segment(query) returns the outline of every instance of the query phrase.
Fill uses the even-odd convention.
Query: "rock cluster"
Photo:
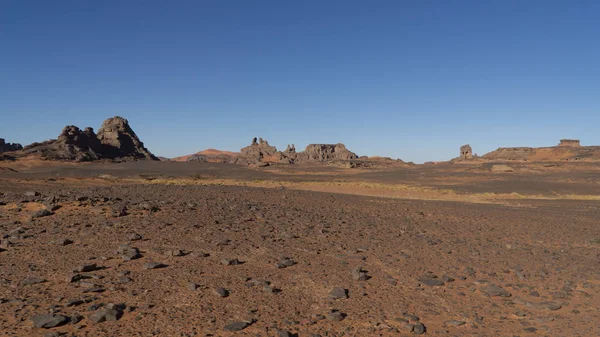
[[[23,148],[24,154],[40,154],[44,159],[55,160],[63,160],[90,161],[102,159],[143,159],[158,160],[155,156],[146,149],[135,133],[131,128],[127,120],[118,116],[105,120],[97,135],[92,128],[88,127],[82,130],[75,126],[71,125],[64,127],[57,139],[38,143],[34,143]]]
[[[23,148],[21,144],[15,143],[6,143],[5,140],[6,139],[0,138],[0,153],[8,152],[17,151],[21,150]]]

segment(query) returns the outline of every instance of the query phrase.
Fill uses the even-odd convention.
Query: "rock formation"
[[[103,155],[108,158],[122,158],[129,157],[139,159],[145,159],[158,160],[155,156],[146,149],[135,133],[131,128],[127,120],[117,116],[104,121],[101,127],[98,131],[97,137],[100,141],[104,148]]]
[[[277,151],[276,147],[268,145],[268,142],[260,138],[257,143],[257,138],[254,138],[250,146],[245,147],[241,149],[240,154],[234,162],[239,164],[254,165],[258,165],[261,163],[278,162],[280,158],[280,152]]]
[[[296,152],[295,144],[287,145],[286,151],[279,151],[274,147],[269,145],[267,141],[260,138],[254,138],[250,146],[241,149],[241,153],[235,161],[235,163],[250,165],[258,165],[262,163],[277,163],[292,164],[301,162],[314,161],[323,162],[340,160],[352,160],[359,159],[357,155],[346,148],[344,144],[311,144],[306,147],[305,151],[301,152]]]
[[[281,152],[279,158],[279,162],[288,164],[292,164],[296,162],[298,159],[298,154],[296,151],[295,146],[294,144],[290,145],[288,144],[285,151]]]
[[[581,146],[580,141],[581,140],[565,139],[561,139],[559,145],[557,146],[572,146],[577,147]]]
[[[466,160],[474,158],[473,157],[472,149],[470,145],[466,144],[466,145],[461,146],[460,151],[460,159]]]
[[[303,153],[299,154],[298,158],[299,160],[318,161],[345,160],[359,159],[357,155],[346,148],[344,144],[339,143],[337,144],[311,144],[306,147]]]
[[[102,159],[144,159],[159,160],[154,155],[147,150],[129,125],[127,120],[121,117],[114,117],[105,120],[97,135],[94,133],[93,129],[89,127],[82,130],[75,126],[71,125],[65,127],[56,140],[51,140],[40,143],[34,143],[27,146],[21,151],[25,154],[39,154],[43,159],[54,160],[90,161]]]
[[[0,153],[10,152],[14,151],[18,151],[22,149],[23,148],[21,144],[15,143],[6,143],[5,140],[6,139],[0,138]]]

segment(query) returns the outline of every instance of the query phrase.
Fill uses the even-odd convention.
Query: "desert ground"
[[[0,336],[411,336],[417,334],[440,336],[600,336],[600,165],[596,163],[518,163],[505,170],[491,163],[450,163],[374,169],[350,169],[327,165],[276,165],[254,169],[239,165],[198,162],[61,163],[29,161],[0,162]]]

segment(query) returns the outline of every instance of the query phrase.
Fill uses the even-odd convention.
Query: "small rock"
[[[198,257],[202,258],[209,257],[210,255],[209,253],[203,252],[192,252],[190,255],[193,257]]]
[[[414,325],[413,332],[415,334],[424,334],[426,330],[425,326],[421,323],[418,323]]]
[[[341,321],[345,318],[346,315],[336,310],[334,310],[332,311],[326,315],[326,318],[327,320],[336,322]]]
[[[229,292],[225,289],[220,287],[218,288],[213,289],[213,293],[218,296],[224,298],[229,296]]]
[[[525,304],[527,305],[525,306],[540,310],[547,310],[554,311],[558,310],[562,308],[562,305],[559,304],[555,302],[549,302],[533,303],[529,302]]]
[[[73,274],[68,276],[67,275],[66,282],[69,283],[77,282],[85,278],[83,275],[77,274]]]
[[[38,315],[34,315],[31,319],[34,324],[35,328],[52,328],[60,326],[65,324],[68,322],[68,318],[64,316],[56,314],[42,314]]]
[[[430,286],[441,286],[445,285],[444,281],[443,281],[439,279],[420,279],[419,282],[425,285]]]
[[[66,246],[71,244],[74,243],[72,240],[66,239],[61,239],[57,241],[56,240],[56,244],[60,246]]]
[[[117,254],[119,254],[123,260],[128,261],[142,257],[141,256],[138,248],[134,247],[129,246],[131,245],[125,244],[121,244],[123,245],[120,245],[117,251]]]
[[[442,279],[445,283],[450,283],[455,281],[455,279],[448,275],[444,275],[443,274]]]
[[[42,210],[35,212],[32,216],[31,215],[32,219],[44,217],[52,215],[53,213],[47,209],[42,209]]]
[[[369,278],[366,271],[362,269],[362,266],[357,266],[352,272],[352,276],[354,280],[359,281],[365,281],[369,279]]]
[[[165,251],[165,255],[169,256],[173,256],[178,257],[183,256],[185,255],[184,251],[177,249],[173,250],[169,250]]]
[[[94,271],[100,269],[96,264],[84,264],[75,269],[75,272],[89,272]]]
[[[148,262],[143,265],[144,270],[145,269],[148,270],[153,269],[157,269],[166,267],[167,266],[159,262]]]
[[[415,322],[417,322],[421,319],[418,316],[406,313],[405,314],[404,312],[403,317],[409,320]]]
[[[446,326],[458,327],[461,326],[465,325],[466,323],[465,321],[455,320],[445,321]]]
[[[71,299],[64,305],[67,307],[77,306],[83,304],[84,302],[83,300],[77,299]]]
[[[495,296],[504,297],[510,297],[512,293],[510,293],[501,287],[491,283],[490,283],[480,288],[483,293],[493,297]]]
[[[278,262],[276,263],[276,267],[281,269],[295,265],[296,263],[295,261],[289,258],[285,257]]]
[[[246,322],[237,321],[239,322],[234,322],[225,326],[224,329],[226,331],[234,332],[243,330],[244,329],[250,325]]]
[[[346,299],[348,298],[348,294],[346,289],[340,287],[336,287],[332,289],[329,294],[329,298],[332,299],[336,300],[339,299]]]
[[[21,282],[21,285],[26,286],[36,284],[43,283],[47,282],[47,280],[40,278],[32,277],[28,277]]]
[[[404,331],[409,332],[413,332],[414,330],[415,325],[413,324],[408,323],[404,323],[401,325]]]
[[[129,235],[128,239],[131,241],[137,241],[142,239],[142,236],[140,234],[134,233],[130,235]]]
[[[106,308],[101,308],[97,310],[92,314],[87,317],[91,322],[95,324],[107,321],[116,321],[120,319],[123,313],[118,306],[111,306],[109,309],[108,305]]]
[[[229,259],[225,258],[221,260],[222,264],[227,266],[234,265],[240,265],[241,263],[241,261],[236,258],[234,259]]]

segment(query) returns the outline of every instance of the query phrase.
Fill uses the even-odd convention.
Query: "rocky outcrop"
[[[344,144],[309,144],[303,152],[297,152],[294,144],[288,145],[285,151],[278,151],[274,146],[270,146],[266,140],[254,138],[250,146],[241,149],[241,153],[234,162],[239,164],[254,165],[274,163],[292,164],[302,162],[322,162],[348,160],[352,160],[359,159],[357,155],[346,148]]]
[[[188,157],[186,161],[191,162],[204,162],[204,163],[208,162],[208,159],[206,155],[198,154],[193,154]]]
[[[87,128],[83,131],[72,125],[64,127],[57,139],[43,142],[30,144],[23,149],[23,152],[27,154],[39,154],[43,159],[60,160],[89,161],[101,159],[100,154],[102,147],[92,128]]]
[[[281,152],[279,158],[279,162],[288,164],[292,164],[296,162],[298,159],[298,154],[296,151],[294,143],[290,145],[288,144],[285,151]]]
[[[466,144],[466,145],[461,146],[460,151],[460,157],[458,158],[465,160],[472,159],[473,157],[472,149],[470,145]]]
[[[15,143],[6,143],[5,140],[6,139],[0,138],[0,153],[10,152],[17,151],[21,150],[23,148],[21,144]]]
[[[346,148],[344,144],[339,143],[337,144],[311,144],[306,147],[304,152],[299,155],[298,160],[317,161],[347,160],[359,159],[357,155]]]
[[[529,156],[535,152],[535,149],[530,147],[514,147],[510,148],[499,148],[496,150],[486,154],[482,156],[483,159],[500,160],[527,160]]]
[[[280,154],[274,146],[270,146],[266,140],[254,138],[250,146],[245,147],[241,149],[240,154],[235,160],[235,163],[249,165],[259,165],[260,163],[279,162],[280,158]]]
[[[159,160],[154,155],[147,150],[129,125],[128,121],[120,116],[105,120],[97,135],[93,129],[89,127],[82,130],[75,126],[71,125],[65,127],[56,140],[51,140],[40,143],[34,143],[27,146],[21,151],[25,154],[36,154],[47,160],[59,160],[90,161],[104,159],[122,159],[126,160],[139,159]]]
[[[561,139],[559,145],[557,146],[566,146],[577,147],[581,146],[580,141],[581,140],[565,139]]]
[[[126,158],[145,159],[158,160],[155,156],[146,149],[135,133],[131,128],[127,120],[117,116],[104,121],[98,132],[97,138],[103,146],[103,156],[107,158]]]
[[[501,148],[486,154],[480,158],[487,160],[504,161],[530,161],[534,162],[547,161],[600,161],[600,146],[581,146],[579,140],[566,139],[562,139],[558,146],[533,148],[531,147],[523,147]]]

